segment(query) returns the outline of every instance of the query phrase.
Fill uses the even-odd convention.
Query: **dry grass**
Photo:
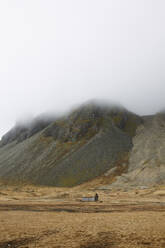
[[[144,248],[156,247],[165,248],[165,187],[140,190],[134,190],[126,192],[118,191],[105,192],[101,191],[99,193],[102,202],[94,203],[83,203],[79,201],[81,196],[94,194],[93,190],[82,189],[78,187],[71,189],[41,188],[30,187],[16,188],[11,187],[5,188],[1,186],[0,191],[0,248],[60,248],[64,247],[83,248],[138,248]]]

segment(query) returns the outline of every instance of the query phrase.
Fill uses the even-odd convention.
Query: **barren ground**
[[[84,203],[80,201],[82,196],[94,195],[96,191],[85,187],[77,187],[72,189],[48,188],[39,188],[30,186],[21,188],[17,187],[8,187],[1,185],[0,188],[0,248],[60,248],[64,247],[87,248],[124,248],[129,247],[134,248],[138,247],[143,248],[158,247],[165,248],[165,187],[157,187],[149,189],[144,189],[121,191],[117,190],[97,191],[100,197],[100,201],[96,203]]]

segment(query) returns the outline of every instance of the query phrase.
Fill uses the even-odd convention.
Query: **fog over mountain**
[[[76,104],[82,103],[91,99],[105,99],[114,101],[119,103],[128,109],[140,115],[149,115],[165,108],[165,73],[164,69],[165,59],[165,32],[164,28],[165,18],[164,12],[165,4],[163,0],[76,0],[34,0],[11,0],[7,1],[3,0],[0,3],[0,28],[1,32],[0,47],[0,88],[1,92],[0,103],[1,122],[0,129],[0,137],[4,134],[20,119],[30,119],[43,113],[51,112],[59,114],[60,111],[66,111]]]

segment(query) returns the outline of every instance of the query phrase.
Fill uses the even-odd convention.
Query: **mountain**
[[[7,183],[29,183],[41,185],[62,186],[74,186],[98,177],[110,170],[121,164],[129,158],[129,154],[133,147],[132,139],[136,132],[137,127],[142,124],[144,120],[135,114],[128,111],[122,107],[100,103],[93,101],[80,106],[64,116],[59,118],[41,118],[31,121],[28,125],[22,124],[17,125],[4,136],[0,143],[0,180]]]
[[[161,112],[153,116],[143,117],[144,121],[142,125],[139,126],[137,130],[136,135],[133,139],[133,147],[130,153],[129,162],[128,172],[119,177],[113,186],[121,186],[125,185],[132,186],[150,186],[158,184],[165,184],[165,113]]]

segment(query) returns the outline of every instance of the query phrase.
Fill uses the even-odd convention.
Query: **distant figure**
[[[99,196],[96,192],[95,197],[95,201],[98,201],[99,197]]]

